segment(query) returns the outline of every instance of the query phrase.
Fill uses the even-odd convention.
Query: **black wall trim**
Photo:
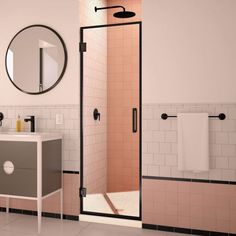
[[[236,185],[236,181],[226,181],[214,180],[202,179],[198,179],[182,178],[167,177],[155,176],[142,176],[143,179],[151,179],[160,180],[177,181],[189,182],[204,183],[219,184],[223,184]]]
[[[63,170],[63,174],[80,174],[79,171],[71,171]]]
[[[187,234],[195,235],[212,236],[236,236],[236,234],[227,233],[211,231],[199,230],[195,229],[185,228],[174,227],[158,225],[146,224],[142,224],[142,228],[147,229],[163,231],[170,232],[180,233]]]
[[[25,210],[21,209],[9,208],[9,212],[12,213],[27,215],[37,216],[37,211]],[[44,217],[60,219],[60,214],[54,213],[43,212],[42,215]],[[77,221],[79,221],[79,216],[69,215],[67,215],[63,214],[63,219]],[[0,207],[0,212],[6,212],[6,208],[2,207]]]

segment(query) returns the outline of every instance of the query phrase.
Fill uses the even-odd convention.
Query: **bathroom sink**
[[[0,135],[0,140],[17,141],[46,141],[50,140],[61,139],[62,138],[62,134],[58,133],[51,133],[37,132],[31,133],[33,132],[1,132]]]

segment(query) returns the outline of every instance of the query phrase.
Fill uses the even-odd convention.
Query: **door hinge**
[[[88,189],[84,188],[80,188],[80,196],[82,197],[86,197],[86,190]]]
[[[87,43],[83,42],[80,42],[79,47],[80,52],[86,52],[87,50]]]

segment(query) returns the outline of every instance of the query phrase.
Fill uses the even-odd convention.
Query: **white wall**
[[[34,0],[8,0],[6,1],[0,0],[0,80],[0,105],[33,105],[56,104],[79,104],[79,26],[79,1],[75,0],[42,0],[38,1]],[[8,46],[11,40],[16,33],[23,28],[33,24],[43,24],[53,28],[61,35],[65,42],[68,52],[68,63],[66,72],[60,83],[51,91],[42,95],[27,95],[17,90],[10,81],[5,70],[5,54]]]
[[[236,0],[143,0],[143,57],[143,103],[235,103],[236,101]]]

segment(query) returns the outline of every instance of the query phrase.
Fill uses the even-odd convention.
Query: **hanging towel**
[[[207,113],[179,113],[178,116],[178,170],[183,171],[187,171],[200,172],[209,170],[209,119]]]

